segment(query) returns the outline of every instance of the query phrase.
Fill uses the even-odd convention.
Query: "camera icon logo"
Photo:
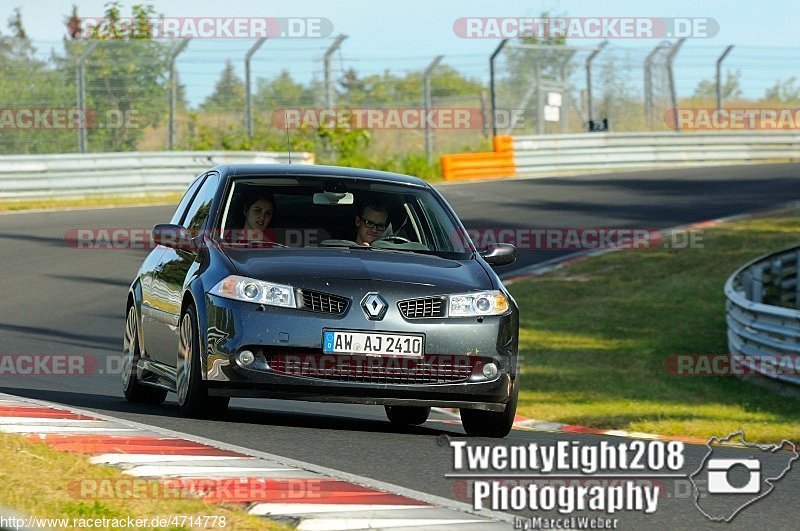
[[[723,437],[711,436],[706,443],[706,453],[695,471],[688,476],[693,486],[695,507],[709,520],[717,522],[731,522],[741,511],[770,494],[791,469],[794,463],[800,459],[797,445],[785,439],[777,443],[751,443],[746,441],[743,430],[740,430]]]
[[[707,475],[707,489],[709,494],[756,494],[760,492],[761,476],[761,466],[759,461],[755,459],[709,459],[707,465],[708,474]],[[735,467],[744,466],[749,472],[749,478],[746,484],[739,487],[733,485],[729,479],[729,472]]]

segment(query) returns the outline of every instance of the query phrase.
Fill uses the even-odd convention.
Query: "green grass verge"
[[[124,196],[108,196],[102,195],[71,198],[56,198],[9,200],[0,200],[0,212],[32,210],[44,210],[73,209],[85,207],[143,206],[170,203],[177,205],[184,193],[176,193],[155,194]]]
[[[139,479],[124,474],[116,468],[90,464],[86,455],[57,451],[46,444],[31,442],[19,435],[0,434],[0,507],[11,509],[28,516],[43,518],[93,519],[98,518],[118,519],[164,517],[177,516],[225,516],[225,526],[221,520],[199,520],[210,524],[204,529],[212,528],[215,521],[217,529],[288,530],[293,528],[259,517],[249,515],[234,505],[223,506],[172,494],[169,490],[165,496],[144,495],[140,497],[113,497],[114,492],[129,493],[165,492],[155,487],[136,485],[132,490],[130,482]],[[94,486],[100,492],[113,493],[101,499],[92,499],[81,492],[91,492]],[[79,529],[71,525],[59,526],[62,529]]]
[[[723,224],[702,232],[704,248],[680,250],[651,249],[623,251],[592,258],[535,278],[513,283],[508,287],[521,308],[520,352],[523,362],[519,413],[531,418],[595,427],[620,429],[661,434],[706,437],[743,429],[750,441],[778,441],[782,438],[800,440],[800,401],[780,396],[765,388],[732,376],[698,377],[670,375],[665,367],[665,358],[674,354],[723,354],[728,353],[723,285],[734,270],[753,258],[797,243],[800,226],[800,212],[793,210],[785,213]]]

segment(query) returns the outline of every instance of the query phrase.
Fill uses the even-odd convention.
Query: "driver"
[[[368,246],[382,234],[386,230],[388,222],[388,210],[386,206],[378,203],[371,202],[365,204],[361,210],[360,214],[356,215],[355,220],[355,225],[357,228],[357,232],[355,240],[358,245]]]

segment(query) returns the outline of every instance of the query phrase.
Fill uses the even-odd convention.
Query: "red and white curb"
[[[706,444],[707,440],[701,438],[685,436],[670,436],[623,430],[595,428],[549,421],[530,419],[521,415],[516,415],[512,429],[526,431],[535,431],[556,432],[578,434],[587,434],[652,440],[679,441],[691,444]],[[453,420],[437,420],[446,424],[460,424],[460,416],[457,409],[441,408],[431,408],[445,415],[453,418]]]
[[[469,530],[508,529],[513,516],[490,511],[475,511],[470,505],[312,464],[190,435],[52,403],[0,393],[0,431],[25,435],[29,440],[46,443],[57,450],[88,454],[92,463],[114,466],[133,477],[160,480],[168,487],[190,492],[210,503],[238,504],[250,514],[290,520],[299,530],[415,529]]]

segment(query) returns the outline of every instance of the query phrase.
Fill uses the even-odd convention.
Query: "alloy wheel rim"
[[[192,334],[190,318],[188,314],[185,314],[181,322],[179,334],[179,343],[176,378],[176,383],[178,399],[181,404],[185,403],[188,394],[190,365],[191,361],[192,339]]]
[[[126,324],[123,345],[123,359],[122,376],[123,382],[126,386],[130,384],[134,370],[134,354],[136,346],[136,331],[135,310],[132,305],[129,309]]]

